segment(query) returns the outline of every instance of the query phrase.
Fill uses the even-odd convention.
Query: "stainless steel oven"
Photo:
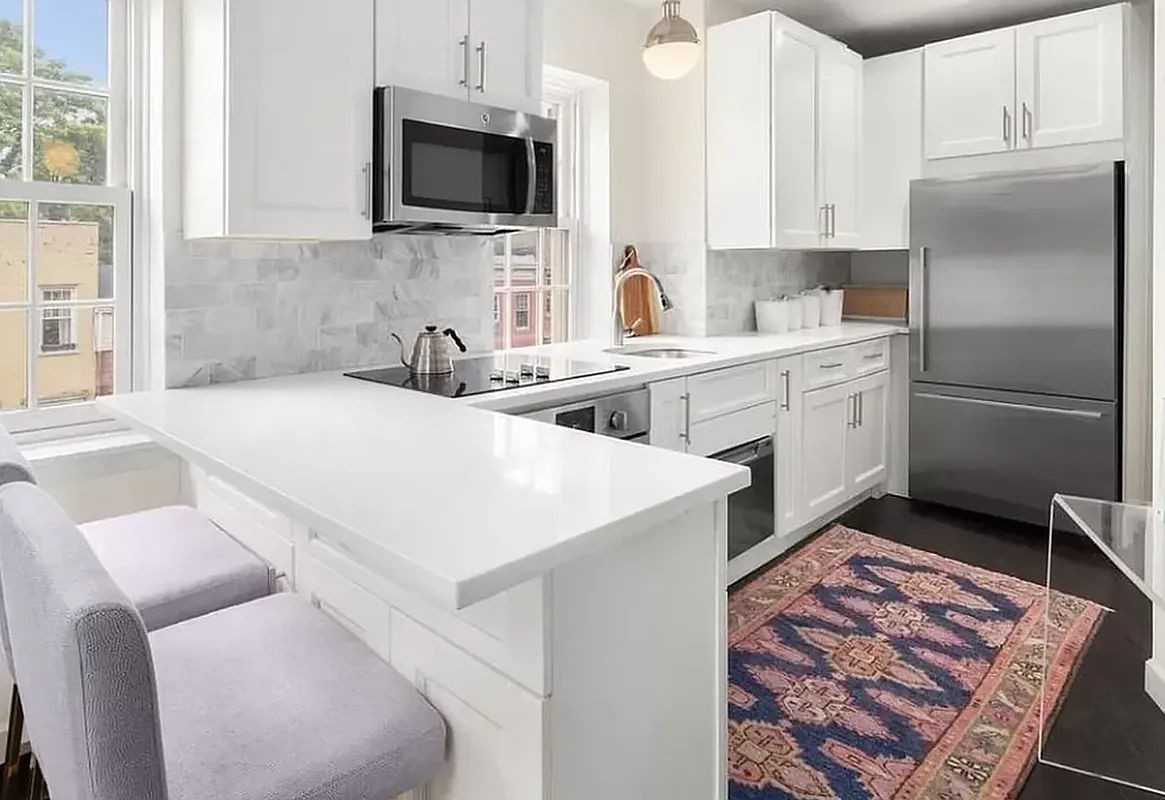
[[[385,87],[375,90],[375,111],[373,183],[374,229],[382,231],[492,235],[530,227],[553,227],[557,225],[556,149],[558,128],[556,120],[397,87]]]
[[[646,389],[627,392],[599,397],[566,405],[524,412],[521,416],[560,426],[633,442],[647,443],[650,433],[650,395]]]
[[[773,437],[769,436],[712,456],[717,460],[748,467],[752,473],[751,485],[729,497],[728,521],[728,558],[730,562],[776,534],[775,496],[775,453]]]

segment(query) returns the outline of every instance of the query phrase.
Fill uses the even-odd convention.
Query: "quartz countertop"
[[[606,354],[603,342],[580,342],[529,349],[539,354],[630,366],[626,372],[454,401],[323,373],[208,387],[128,394],[100,399],[102,407],[169,450],[346,549],[369,568],[448,609],[466,607],[748,486],[749,471],[737,466],[551,426],[505,413],[745,363],[895,335],[901,328],[857,323],[790,334],[700,338],[655,337],[629,341],[628,345],[672,345],[714,352],[699,358],[669,361]]]

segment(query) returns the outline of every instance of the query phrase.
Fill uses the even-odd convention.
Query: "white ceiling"
[[[770,9],[777,10],[813,28],[843,41],[856,51],[868,57],[897,51],[964,34],[997,28],[1074,11],[1110,4],[1113,0],[707,0],[709,7],[729,6],[747,13]],[[645,6],[659,6],[659,0],[633,0]],[[725,16],[721,8],[716,8],[716,18]],[[689,4],[700,0],[685,0]]]

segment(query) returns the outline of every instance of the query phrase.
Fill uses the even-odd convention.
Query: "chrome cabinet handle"
[[[1022,105],[1022,115],[1021,119],[1022,131],[1022,137],[1030,142],[1032,138],[1032,115],[1028,105],[1025,100]]]
[[[373,193],[372,172],[372,163],[366,162],[362,169],[364,180],[364,206],[362,216],[366,219],[372,220],[372,197]]]
[[[680,436],[681,440],[690,445],[691,406],[691,394],[683,394],[681,398],[684,404],[684,416],[683,429]]]
[[[786,370],[781,373],[782,385],[782,402],[780,406],[781,409],[787,411],[791,410],[791,372]]]
[[[842,368],[845,364],[838,362],[840,363],[835,363],[825,364],[819,365],[819,369],[824,370],[830,370]]]
[[[483,40],[476,49],[479,56],[479,80],[476,89],[483,94],[486,90],[487,54],[487,43]]]
[[[918,302],[919,316],[918,325],[919,335],[918,339],[919,347],[919,372],[923,373],[927,371],[926,329],[927,325],[926,312],[926,292],[927,278],[926,273],[928,248],[924,246],[919,248],[919,283]]]
[[[836,204],[829,204],[829,238],[835,238],[837,229],[836,224]]]
[[[458,84],[468,88],[470,83],[470,39],[467,34],[460,42],[462,49],[463,61],[462,78]]]
[[[864,427],[864,392],[860,392],[856,394],[857,402],[857,427]]]
[[[822,224],[823,228],[821,232],[822,237],[828,238],[829,234],[829,205],[824,203],[821,207]]]
[[[847,427],[852,429],[857,427],[856,422],[856,394],[851,394],[847,396]]]
[[[1007,106],[1003,106],[1003,140],[1010,145],[1011,139],[1011,116],[1010,111]]]

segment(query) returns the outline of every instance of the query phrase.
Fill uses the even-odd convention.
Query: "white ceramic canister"
[[[790,328],[790,304],[787,297],[775,300],[757,301],[755,305],[758,331],[767,334],[780,334],[788,332]]]
[[[821,297],[821,326],[838,326],[842,323],[844,300],[844,290],[840,289],[823,290]]]
[[[821,323],[822,300],[819,291],[815,290],[807,290],[801,294],[804,311],[803,316],[803,327],[807,329],[819,327]]]
[[[784,298],[788,304],[789,310],[789,331],[796,331],[804,328],[804,298],[799,296]]]

